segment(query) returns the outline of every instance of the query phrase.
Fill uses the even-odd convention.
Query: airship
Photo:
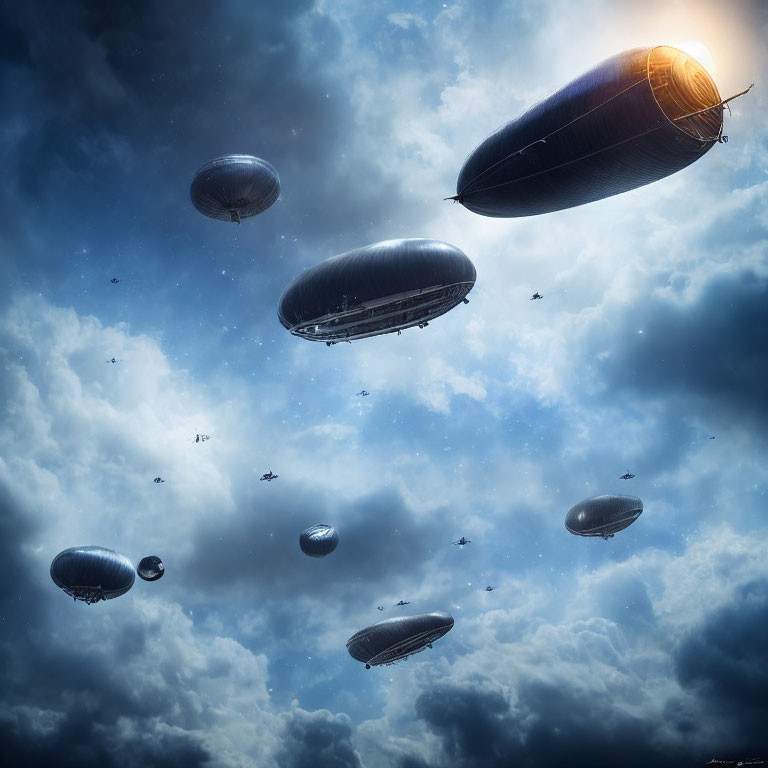
[[[153,555],[144,557],[140,561],[136,569],[140,578],[146,581],[155,581],[160,579],[164,574],[164,565],[162,561],[159,557]]]
[[[447,613],[438,611],[406,617],[398,617],[384,620],[359,631],[348,640],[346,645],[349,653],[354,659],[365,663],[366,669],[376,666],[392,664],[411,655],[432,647],[432,643],[444,636],[454,625],[454,618]]]
[[[339,541],[339,537],[337,531],[331,526],[327,524],[316,524],[306,529],[300,534],[299,543],[301,550],[306,554],[312,557],[321,558],[327,556],[335,550]]]
[[[90,604],[119,597],[127,592],[134,585],[135,573],[133,565],[127,557],[112,550],[97,546],[80,546],[67,549],[59,553],[53,560],[50,567],[50,575],[55,584],[73,598]]]
[[[190,194],[193,205],[207,217],[240,224],[242,219],[261,213],[271,206],[280,196],[280,182],[275,168],[265,160],[251,155],[230,154],[207,162],[196,173],[190,186]]]
[[[639,517],[643,510],[643,502],[636,496],[606,494],[584,500],[572,507],[566,515],[565,526],[568,531],[576,535],[590,537],[601,537],[606,540],[613,537],[615,533],[628,527]]]
[[[278,317],[282,325],[294,335],[313,341],[324,341],[329,345],[403,330],[414,326],[425,327],[429,321],[445,313],[466,299],[476,280],[476,270],[469,258],[456,246],[430,239],[412,238],[378,242],[325,260],[308,269],[286,287],[278,303]]]
[[[688,166],[727,137],[723,137],[723,105],[732,99],[722,100],[714,82],[703,66],[682,50],[663,45],[630,49],[603,61],[489,136],[468,156],[459,174],[454,199],[473,212],[490,217],[516,217],[542,214],[592,202],[657,181]]]

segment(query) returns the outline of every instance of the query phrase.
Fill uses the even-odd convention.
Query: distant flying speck
[[[452,542],[453,545],[457,545],[461,548],[463,548],[466,544],[471,543],[471,540],[467,540],[463,535],[458,541],[454,542]]]
[[[263,474],[260,478],[261,481],[266,481],[270,482],[273,480],[278,478],[278,475],[273,473],[270,469],[267,473]]]
[[[356,394],[359,396],[365,397],[371,394],[369,392],[365,390],[362,390]]]
[[[544,297],[542,295],[537,292],[535,292],[530,298],[530,300],[536,300],[541,299]]]
[[[626,473],[619,477],[619,479],[627,480],[635,477],[635,474],[629,473],[631,472],[626,472]]]
[[[113,357],[109,359],[104,362],[114,364],[118,362],[120,362],[115,358]]]
[[[162,478],[158,476],[153,479],[153,482],[157,484],[166,482]]]

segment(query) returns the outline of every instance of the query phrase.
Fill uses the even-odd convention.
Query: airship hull
[[[456,247],[440,241],[414,238],[379,242],[326,260],[305,271],[285,289],[278,303],[278,317],[282,325],[294,335],[313,341],[324,341],[330,344],[389,333],[424,324],[448,311],[463,301],[476,282],[476,271],[468,257]]]
[[[580,502],[570,509],[566,517],[565,526],[571,534],[587,537],[593,537],[610,538],[616,533],[628,527],[639,517],[643,510],[643,504],[639,497],[610,494],[590,498]]]
[[[457,200],[470,210],[489,217],[516,217],[542,214],[588,203],[651,183],[685,168],[707,152],[721,138],[723,109],[718,89],[704,68],[682,51],[666,46],[628,50],[601,63],[488,137],[467,158],[457,180]]]

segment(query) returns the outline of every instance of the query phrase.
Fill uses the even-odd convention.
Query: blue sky
[[[297,2],[272,3],[0,4],[0,394],[0,570],[0,755],[8,765],[421,767],[696,765],[710,758],[765,754],[768,555],[766,512],[768,409],[768,133],[765,126],[768,13],[760,2],[454,2]],[[757,84],[725,117],[728,140],[676,175],[612,199],[529,219],[493,220],[448,202],[465,156],[490,132],[603,59],[633,46],[704,44],[723,97]],[[398,236],[436,238],[461,247],[478,269],[470,301],[421,329],[326,348],[291,336],[277,322],[276,303],[286,283],[322,258]],[[202,217],[189,202],[189,183],[200,164],[229,152],[263,156],[281,175],[282,197],[269,211],[235,226]],[[167,564],[164,578],[94,607],[72,603],[51,582],[47,568],[60,550],[85,543],[114,548],[134,560],[155,553]],[[397,665],[368,671],[346,653],[345,642],[358,628],[397,614],[400,598],[415,612],[446,610],[457,623],[433,649]],[[562,525],[568,508],[585,497],[618,491],[639,495],[646,506],[637,523],[608,542],[571,537]],[[298,533],[317,521],[338,527],[340,547],[324,561],[307,558],[298,549]],[[273,484],[258,481],[269,467],[280,476]],[[462,550],[449,544],[463,534],[473,542]]]

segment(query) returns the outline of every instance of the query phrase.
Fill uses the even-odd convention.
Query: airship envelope
[[[649,184],[680,170],[697,160],[722,138],[723,106],[717,87],[705,69],[687,53],[668,46],[635,48],[611,57],[528,110],[523,115],[494,132],[469,155],[458,175],[456,200],[470,210],[489,217],[515,217],[541,214],[587,203]]]
[[[643,503],[637,496],[606,494],[583,500],[571,508],[566,516],[565,525],[568,531],[576,535],[592,537],[612,538],[615,533],[629,526],[639,517],[643,510]]]
[[[89,604],[123,595],[134,585],[135,573],[133,565],[128,558],[112,550],[96,546],[81,546],[64,550],[53,559],[50,569],[50,575],[55,584],[76,600],[81,600]]]
[[[350,655],[357,660],[366,663],[366,668],[386,664],[391,664],[423,650],[445,635],[454,625],[454,618],[445,612],[433,612],[407,617],[398,617],[384,620],[357,632],[346,643]]]
[[[394,332],[417,325],[424,326],[430,320],[446,312],[463,301],[476,282],[476,271],[471,261],[461,250],[445,242],[427,239],[400,239],[379,242],[328,259],[307,270],[288,285],[278,302],[278,317],[282,325],[293,334],[309,340],[324,341],[329,344]]]
[[[280,196],[280,182],[276,171],[273,166],[263,159],[254,156],[233,154],[221,157],[208,162],[199,169],[195,175],[190,188],[191,199],[195,207],[206,216],[220,220],[239,223],[244,218],[259,214],[271,206]]]
[[[164,565],[161,559],[156,556],[146,556],[140,560],[136,570],[141,579],[148,581],[155,581],[160,579],[164,574]]]
[[[332,526],[325,524],[317,524],[308,528],[301,533],[299,540],[299,544],[302,551],[306,554],[312,557],[321,558],[326,556],[334,551],[338,545],[339,539],[338,533]]]

